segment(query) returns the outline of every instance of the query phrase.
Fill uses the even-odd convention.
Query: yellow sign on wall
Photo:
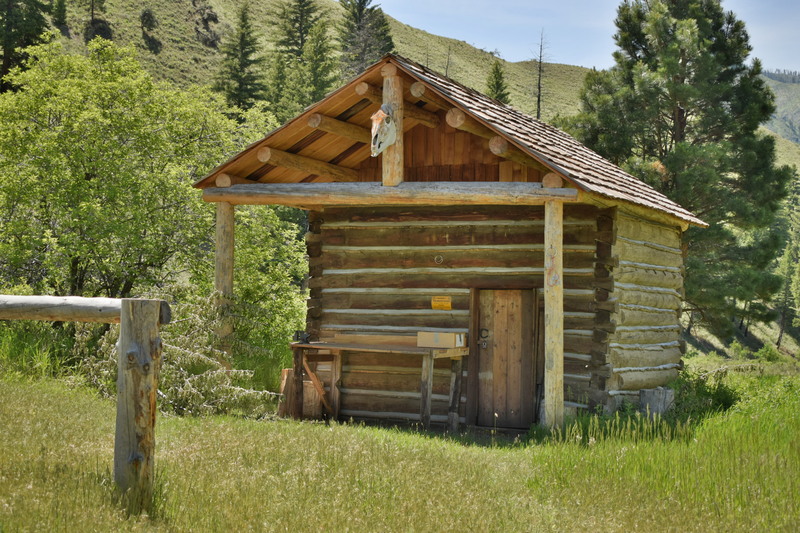
[[[432,309],[437,310],[452,310],[452,304],[451,297],[447,296],[433,296],[431,301]]]

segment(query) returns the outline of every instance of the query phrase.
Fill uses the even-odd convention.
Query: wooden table
[[[315,342],[301,343],[290,344],[294,355],[293,362],[295,385],[295,395],[291,403],[292,407],[290,412],[297,418],[302,417],[303,395],[302,376],[307,350],[328,351],[334,354],[336,359],[332,368],[331,399],[330,403],[334,418],[338,416],[338,383],[341,373],[341,351],[355,351],[404,355],[422,355],[422,361],[420,387],[420,419],[423,427],[429,428],[430,423],[434,360],[444,358],[451,360],[451,378],[448,413],[448,427],[453,431],[457,431],[459,423],[459,405],[461,392],[462,358],[468,355],[469,349],[465,347],[459,348],[434,348],[400,345],[323,342]]]

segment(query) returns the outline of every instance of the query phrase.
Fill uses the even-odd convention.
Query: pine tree
[[[328,25],[321,19],[312,29],[306,42],[303,53],[303,60],[307,89],[307,100],[301,102],[303,108],[322,99],[332,87],[335,80],[336,61],[333,55],[333,47],[328,34]]]
[[[315,0],[284,0],[276,6],[278,7],[274,16],[274,21],[276,32],[275,41],[276,47],[279,51],[294,56],[297,60],[302,60],[305,46],[313,27],[322,19],[322,13]]]
[[[379,6],[371,6],[372,0],[339,0],[345,12],[344,18],[338,28],[338,40],[342,53],[340,61],[343,78],[347,79],[361,72],[367,67],[378,60],[384,55],[394,50],[394,45],[387,19]]]
[[[63,27],[67,25],[67,21],[66,16],[67,13],[66,8],[66,0],[56,0],[53,6],[52,13],[52,22],[54,26],[59,27]]]
[[[41,34],[48,28],[47,20],[44,15],[50,7],[40,0],[4,0],[0,6],[0,53],[2,53],[2,63],[0,63],[0,92],[4,92],[10,89],[10,85],[5,81],[5,77],[13,67],[18,66],[24,58],[19,49],[39,42]]]
[[[499,59],[495,59],[491,70],[487,80],[487,95],[505,104],[510,104],[510,97],[505,79],[504,69]]]
[[[215,89],[219,92],[223,93],[229,106],[245,110],[250,109],[258,100],[263,99],[267,88],[263,80],[263,74],[262,70],[265,60],[261,54],[258,42],[258,36],[250,20],[250,7],[246,2],[239,11],[236,25],[229,41],[222,46],[223,58],[220,70],[216,77]]]
[[[711,224],[709,229],[690,228],[684,235],[687,251],[685,286],[688,309],[696,310],[720,335],[731,332],[730,317],[743,313],[736,304],[767,298],[781,286],[775,276],[765,272],[781,244],[770,228],[793,172],[787,167],[776,167],[774,140],[756,131],[774,110],[774,98],[761,77],[760,61],[744,64],[751,49],[744,24],[731,12],[724,12],[718,0],[625,0],[618,9],[615,64],[609,71],[588,73],[581,95],[582,112],[565,124],[582,142],[639,177]],[[759,305],[751,305],[753,319],[765,318]]]
[[[292,117],[303,108],[320,99],[330,90],[335,79],[335,61],[327,24],[322,18],[322,14],[317,4],[312,0],[286,0],[278,6],[273,23],[277,29],[276,48],[271,63],[271,71],[268,86],[269,99],[272,104],[276,117],[282,122]]]

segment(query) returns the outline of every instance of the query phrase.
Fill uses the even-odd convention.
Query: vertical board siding
[[[541,182],[542,173],[538,170],[505,160],[492,153],[489,149],[487,140],[462,131],[454,130],[443,121],[437,129],[418,125],[404,133],[404,181],[504,181]],[[364,181],[380,181],[382,160],[382,155],[377,158],[367,158],[360,162],[358,170],[360,179]]]

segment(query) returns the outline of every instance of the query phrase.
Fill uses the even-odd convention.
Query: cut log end
[[[383,77],[387,77],[396,76],[397,74],[397,68],[394,64],[388,63],[382,67],[381,70],[381,74]]]
[[[447,112],[446,116],[446,120],[447,124],[454,128],[458,128],[464,125],[466,120],[466,116],[464,112],[460,109],[456,108],[452,108]]]
[[[559,188],[563,187],[563,179],[556,173],[551,172],[542,177],[542,186],[546,188]]]

